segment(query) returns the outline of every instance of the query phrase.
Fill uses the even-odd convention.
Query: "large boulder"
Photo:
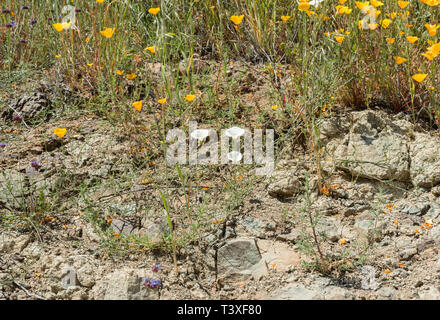
[[[0,205],[3,201],[9,208],[19,208],[25,204],[25,198],[28,193],[28,182],[26,179],[25,175],[21,173],[14,170],[9,169],[5,169],[0,172]]]
[[[228,241],[225,245],[218,249],[217,256],[217,272],[220,280],[245,279],[249,278],[259,270],[261,266],[261,255],[254,239],[242,238],[238,238]]]
[[[411,178],[413,185],[421,187],[431,187],[440,183],[440,140],[427,134],[421,133],[415,133],[415,140],[411,142],[410,147],[411,166],[410,171]]]
[[[159,299],[158,289],[146,288],[142,282],[142,277],[154,278],[153,275],[145,270],[137,270],[126,268],[115,271],[107,275],[96,283],[92,290],[93,291],[94,299],[99,300],[155,300]]]
[[[398,125],[393,122],[384,112],[374,112],[370,110],[353,113],[353,126],[341,145],[336,149],[334,157],[337,168],[345,170],[356,176],[385,180],[391,179],[401,181],[408,181],[410,176],[409,168],[410,164],[408,146],[408,139],[407,130],[411,125],[405,121]]]

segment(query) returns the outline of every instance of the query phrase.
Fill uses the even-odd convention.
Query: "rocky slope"
[[[91,116],[63,120],[15,133],[3,127],[3,133],[13,141],[0,151],[0,214],[4,217],[0,231],[0,299],[313,299],[440,299],[440,259],[438,253],[440,242],[440,139],[435,133],[413,123],[410,117],[402,114],[392,115],[376,110],[363,110],[326,118],[320,123],[325,184],[318,194],[316,175],[309,176],[311,206],[309,210],[320,213],[316,229],[326,235],[326,240],[321,242],[321,248],[332,260],[333,270],[327,275],[305,268],[301,262],[312,262],[311,257],[304,252],[304,233],[310,234],[310,223],[301,218],[307,205],[304,193],[307,172],[313,170],[307,162],[307,156],[299,152],[295,157],[279,161],[274,175],[253,185],[253,190],[244,197],[243,204],[226,217],[221,215],[198,236],[199,241],[179,249],[176,271],[171,255],[161,250],[135,250],[122,256],[117,254],[118,236],[159,239],[167,233],[167,222],[162,212],[144,210],[145,204],[154,201],[153,188],[143,176],[127,179],[116,188],[115,177],[125,176],[129,170],[131,140],[117,134],[110,124]],[[16,104],[27,117],[34,117],[45,102],[38,97]],[[53,126],[71,128],[62,140],[52,137]],[[41,226],[34,225],[25,213],[40,214]],[[93,212],[101,216],[107,223],[95,223]],[[2,121],[11,120],[14,114],[4,113]],[[160,286],[146,285],[152,280],[160,280]],[[50,209],[51,215],[44,214],[44,208]],[[22,220],[13,219],[14,215],[22,215]],[[32,160],[38,161],[38,165],[30,166]],[[51,199],[49,204],[41,199]]]

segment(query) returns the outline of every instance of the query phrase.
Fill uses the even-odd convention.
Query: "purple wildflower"
[[[20,122],[23,120],[22,116],[18,114],[14,114],[13,117],[13,121]]]
[[[30,163],[31,167],[36,168],[42,167],[41,166],[41,162],[34,159],[34,161],[33,159]]]
[[[20,6],[21,11],[22,10],[25,10],[30,9],[30,6]]]
[[[152,269],[153,272],[158,272],[159,270],[160,268],[161,270],[161,265],[159,264],[157,264],[153,266]]]
[[[31,25],[35,24],[37,21],[36,19],[31,19],[30,22]]]
[[[144,284],[144,286],[148,288],[149,286],[150,288],[150,280],[148,278],[144,277],[143,279],[142,277],[142,281]]]
[[[162,285],[160,281],[161,280],[154,280],[156,279],[149,280],[147,277],[143,277],[145,278],[142,278],[142,282],[144,283],[145,287],[149,288],[156,289],[163,286]]]
[[[161,282],[158,280],[151,280],[150,287],[153,288],[158,288],[162,286]]]
[[[10,13],[12,11],[10,9],[4,8],[6,9],[2,9],[1,12],[4,14]]]
[[[20,39],[19,42],[22,43],[26,44],[28,41],[24,39]]]
[[[5,142],[1,142],[0,144],[0,148],[4,149],[7,145],[7,143]]]
[[[15,21],[11,21],[13,22],[8,23],[5,25],[7,28],[11,28],[15,26]]]
[[[75,12],[78,13],[82,12],[82,9],[80,8],[75,8]]]

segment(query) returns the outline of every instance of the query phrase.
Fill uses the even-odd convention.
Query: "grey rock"
[[[344,199],[348,199],[349,196],[347,192],[342,188],[333,188],[329,190],[329,191],[332,197],[337,198]],[[350,202],[353,203],[353,201],[349,200],[345,200],[347,201],[343,201],[343,205],[344,205],[348,207],[351,205],[346,205],[350,203]]]
[[[339,226],[338,228],[338,225],[336,219],[329,217],[321,217],[318,221],[318,223],[316,227],[316,230],[321,234],[322,234],[328,239],[333,242],[338,241],[341,237],[342,233]]]
[[[257,219],[251,217],[247,217],[243,219],[242,219],[240,223],[240,225],[246,229],[252,235],[258,238],[265,238],[265,235],[263,229],[261,225],[261,221]]]
[[[14,251],[15,250],[20,252],[26,248],[30,241],[30,237],[27,235],[22,235],[5,232],[1,233],[0,234],[0,253],[10,253]]]
[[[269,184],[267,189],[269,194],[274,197],[288,197],[292,196],[297,193],[301,192],[302,188],[302,184],[299,178],[294,174],[283,171],[274,171],[272,178],[273,182]]]
[[[413,215],[417,215],[418,216],[423,215],[428,212],[429,208],[430,210],[430,205],[428,204],[419,204],[416,206],[412,206],[412,205],[404,207],[405,208],[401,209],[401,212],[406,213]]]
[[[10,169],[6,169],[0,171],[0,203],[4,203],[6,205],[11,208],[18,208],[25,205],[25,197],[28,193],[28,183],[24,174]]]
[[[325,215],[329,216],[334,215],[339,213],[340,209],[339,202],[333,199],[329,198],[325,196],[320,196],[312,205],[312,210],[316,210]]]
[[[365,290],[376,290],[380,285],[376,278],[376,270],[377,269],[372,266],[367,265],[362,267],[361,271],[362,275],[361,288]]]
[[[431,193],[436,196],[438,196],[436,197],[440,196],[440,185],[436,185],[438,186],[434,186],[431,190]]]
[[[35,259],[39,259],[44,252],[44,250],[41,244],[36,242],[32,242],[34,243],[30,243],[25,249],[23,249],[21,253],[23,256]]]
[[[273,291],[269,296],[265,297],[265,300],[318,300],[323,298],[319,291],[308,288],[300,284],[295,284]]]
[[[127,235],[132,234],[133,230],[134,232],[135,227],[127,221],[123,220],[115,219],[113,219],[111,223],[111,226],[116,233],[119,233]]]
[[[377,292],[377,294],[381,299],[386,300],[392,300],[396,299],[396,296],[397,290],[392,287],[381,287]]]
[[[225,230],[224,237],[224,239],[227,239],[234,238],[236,235],[234,228],[227,226]]]
[[[354,204],[352,207],[344,208],[343,211],[345,217],[349,216],[354,215],[360,212],[370,209],[370,206],[367,204],[362,204],[356,203],[358,204]]]
[[[340,145],[336,150],[334,156],[336,159],[336,167],[348,171],[355,176],[385,180],[390,179],[401,181],[408,181],[410,176],[409,169],[409,155],[407,146],[408,138],[405,131],[391,121],[385,113],[367,110],[353,113],[354,123],[352,128],[345,139],[345,143]]]
[[[207,234],[206,234],[204,238],[205,242],[209,245],[213,245],[218,239],[216,236],[210,233],[209,233]]]
[[[432,239],[427,239],[429,240],[423,239],[419,239],[416,243],[417,252],[422,252],[425,250],[435,247],[435,242],[434,238]]]
[[[204,262],[207,267],[211,270],[216,270],[216,250],[212,249],[210,249],[205,256],[205,258]]]
[[[9,253],[13,251],[15,245],[15,241],[13,237],[9,235],[5,234],[0,234],[0,253]]]
[[[252,268],[260,262],[261,256],[254,239],[244,238],[240,238],[228,241],[225,245],[218,249],[217,254],[217,271],[220,277],[229,278],[231,277],[244,278],[250,277],[252,273]]]
[[[421,300],[440,300],[440,292],[436,287],[432,286],[427,286],[429,287],[422,289],[424,290],[419,290],[418,294]]]
[[[116,211],[122,214],[123,215],[133,215],[136,213],[137,209],[137,207],[135,203],[133,204],[118,204],[110,205],[110,210]]]
[[[76,217],[74,220],[75,227],[76,227],[75,231],[75,235],[81,235],[82,239],[89,245],[93,245],[93,243],[97,243],[102,239],[99,235],[95,230],[94,226],[90,223],[80,217]]]
[[[151,279],[155,279],[155,275],[144,270],[140,269],[141,270],[131,269],[127,267],[108,274],[98,281],[92,289],[92,292],[94,299],[105,300],[157,300],[159,297],[159,291],[156,289],[146,288],[141,281],[142,277],[147,277]]]
[[[170,232],[168,222],[167,224],[166,218],[162,218],[144,217],[142,220],[140,229],[135,231],[135,235],[136,234],[141,237],[147,237],[150,241],[155,242],[159,242],[164,238],[162,237]]]
[[[422,210],[416,207],[411,206],[410,208],[409,206],[407,213],[410,214],[416,215],[420,215],[422,214]]]
[[[367,214],[363,214],[358,216],[355,220],[354,228],[357,232],[359,237],[366,238],[370,241],[381,241],[383,238],[383,232],[386,225],[384,221],[380,221],[376,219],[374,219],[371,215]]]
[[[87,263],[82,266],[82,267],[78,269],[77,276],[77,278],[81,286],[87,287],[90,288],[95,284],[95,275],[96,269],[92,264],[88,263]]]
[[[348,131],[349,127],[349,123],[340,118],[336,117],[331,117],[333,118],[325,118],[321,119],[318,126],[320,131],[321,139],[325,141],[327,139],[335,137],[342,134],[347,131]]]
[[[79,280],[78,282],[76,270],[72,267],[67,267],[63,269],[62,273],[61,284],[62,288],[67,289],[78,286],[79,284]]]
[[[294,243],[301,239],[301,231],[298,229],[292,229],[290,232],[286,233],[281,233],[277,235],[277,240],[280,240]]]
[[[437,203],[434,202],[430,204],[430,207],[426,214],[426,216],[433,220],[437,218],[440,214],[440,205]]]
[[[258,248],[262,256],[262,260],[264,263],[264,267],[268,266],[269,268],[278,272],[288,272],[288,268],[299,266],[300,262],[299,254],[295,250],[293,247],[286,243],[268,240],[257,240]],[[263,270],[266,271],[266,269]]]
[[[353,298],[352,296],[347,289],[341,287],[333,286],[327,286],[323,291],[324,299],[327,300],[352,300]]]
[[[410,147],[411,166],[410,170],[411,180],[413,185],[421,187],[433,187],[440,183],[440,156],[439,152],[440,148],[440,142],[437,138],[427,134],[421,133],[415,133],[415,140],[411,142]]]
[[[414,243],[411,239],[406,237],[404,239],[403,237],[396,240],[396,245],[398,252],[399,258],[403,261],[405,261],[411,259],[418,252],[416,243]]]
[[[435,225],[431,230],[431,236],[433,240],[438,244],[436,245],[440,245],[440,225]]]
[[[36,117],[44,116],[45,119],[51,114],[48,112],[51,108],[50,99],[42,92],[37,91],[29,95],[26,95],[19,99],[13,100],[9,107],[5,109],[1,115],[5,119],[12,120],[13,116],[17,114],[21,115],[26,122]]]

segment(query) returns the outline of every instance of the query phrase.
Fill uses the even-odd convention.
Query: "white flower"
[[[229,129],[228,129],[225,131],[226,135],[232,138],[233,139],[235,139],[243,135],[245,132],[244,130],[238,127],[233,127]]]
[[[239,162],[242,158],[242,154],[240,152],[236,151],[232,151],[228,153],[227,156],[228,159],[233,162]]]
[[[200,141],[203,141],[209,134],[209,130],[207,129],[199,129],[195,130],[190,134],[192,138],[196,139]]]
[[[324,1],[325,0],[313,0],[309,1],[309,3],[311,6],[318,7],[318,4]]]

